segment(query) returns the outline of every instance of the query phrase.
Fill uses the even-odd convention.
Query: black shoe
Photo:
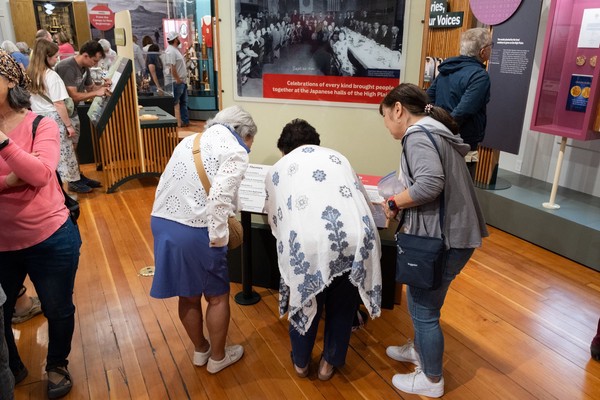
[[[89,186],[84,183],[81,179],[79,181],[71,182],[68,183],[68,187],[69,191],[77,193],[88,193],[92,192],[93,189]]]
[[[102,187],[102,183],[100,182],[89,178],[80,173],[81,180],[83,183],[91,188],[98,188]]]
[[[590,349],[591,351],[591,355],[593,359],[600,361],[600,322],[599,320],[598,329],[596,335],[592,340]]]

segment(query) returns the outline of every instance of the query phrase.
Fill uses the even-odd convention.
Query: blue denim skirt
[[[228,293],[230,289],[227,261],[227,246],[221,247],[209,247],[209,240],[207,228],[192,227],[176,222],[152,216],[151,225],[154,241],[155,272],[150,294],[154,298],[165,298],[177,296],[190,297],[202,295],[213,297]]]

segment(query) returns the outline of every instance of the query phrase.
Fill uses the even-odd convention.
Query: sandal
[[[55,367],[47,371],[48,375],[48,387],[47,391],[49,399],[56,399],[64,396],[69,393],[72,387],[72,382],[71,377],[68,371],[66,366],[62,367]],[[63,377],[58,383],[53,383],[50,379],[50,373],[54,373]]]
[[[322,357],[319,364],[318,375],[318,379],[322,381],[326,381],[330,379],[333,375],[335,371],[335,367],[327,362],[323,357]],[[329,366],[329,368],[326,367]]]
[[[362,328],[366,325],[366,323],[368,320],[368,314],[364,311],[359,309],[356,313],[353,323],[352,328],[352,332],[354,332]]]
[[[14,313],[12,319],[12,324],[17,324],[22,323],[29,320],[38,314],[42,313],[41,303],[38,297],[30,297],[32,303],[30,309],[20,314]]]
[[[294,369],[298,377],[303,378],[307,377],[309,372],[309,367],[308,363],[307,366],[303,368],[297,366],[294,361],[292,352],[290,352],[291,360],[292,358],[292,363],[294,367]]]

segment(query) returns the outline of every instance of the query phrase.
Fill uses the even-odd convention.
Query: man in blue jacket
[[[490,80],[484,63],[488,60],[491,54],[493,44],[490,31],[483,28],[474,28],[464,32],[461,37],[460,56],[446,59],[438,68],[438,75],[427,92],[432,103],[445,109],[453,116],[459,126],[460,134],[464,142],[471,146],[471,151],[464,157],[473,177],[478,159],[477,150],[478,145],[484,138],[486,123],[486,106],[490,98]]]

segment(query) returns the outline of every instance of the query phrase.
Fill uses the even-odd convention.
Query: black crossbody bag
[[[69,211],[72,222],[76,225],[80,214],[80,209],[79,202],[67,194],[64,190],[60,176],[57,170],[56,172],[56,176],[64,197],[64,203]],[[34,141],[38,125],[42,118],[45,117],[38,115],[34,120],[32,126],[32,133],[33,139]]]
[[[445,248],[443,229],[444,225],[445,207],[445,202],[444,191],[442,191],[439,197],[440,200],[439,215],[440,226],[442,234],[441,238],[413,235],[399,232],[402,222],[401,220],[395,235],[397,249],[396,266],[396,281],[414,287],[423,289],[434,290],[440,286],[447,257],[447,251]],[[433,144],[441,160],[441,153],[430,132],[425,127],[418,125],[427,135]],[[408,175],[413,178],[407,161]],[[406,146],[403,146],[403,153],[406,154],[405,151]]]

